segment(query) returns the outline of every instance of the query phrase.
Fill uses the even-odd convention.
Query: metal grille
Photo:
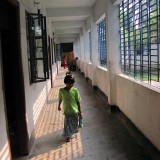
[[[90,58],[90,62],[92,62],[92,51],[91,38],[91,32],[89,30],[89,50]]]
[[[107,60],[106,45],[106,24],[105,17],[103,20],[98,23],[98,46],[99,60],[100,64],[102,67],[106,67],[107,65]]]
[[[137,79],[155,86],[160,87],[159,78],[159,66],[160,68],[159,61],[159,54],[160,34],[159,36],[160,30],[160,8],[158,0],[124,0],[120,6],[120,42],[121,58],[121,62],[122,70],[124,73]]]

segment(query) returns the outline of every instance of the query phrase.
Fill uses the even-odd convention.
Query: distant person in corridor
[[[63,109],[65,117],[64,122],[64,131],[63,135],[65,136],[66,140],[66,142],[70,142],[70,139],[74,138],[75,135],[78,131],[79,120],[82,119],[81,109],[80,104],[80,95],[77,89],[78,88],[73,87],[73,85],[75,82],[75,81],[71,74],[67,74],[64,79],[64,83],[67,85],[63,88],[60,88],[59,93],[58,100],[59,98],[58,110],[61,111],[61,107],[60,107],[62,100],[63,102]]]
[[[65,56],[63,56],[63,60],[62,61],[64,69],[67,68],[68,68],[67,61]]]

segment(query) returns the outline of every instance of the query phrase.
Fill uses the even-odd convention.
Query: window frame
[[[46,17],[39,13],[30,13],[26,11],[26,28],[27,46],[28,58],[29,72],[30,84],[46,81],[48,78],[49,80],[49,72],[48,59],[47,40],[46,21]],[[37,24],[40,26],[41,30],[40,34],[38,35],[34,32],[36,32],[36,22],[40,24]],[[40,46],[39,46],[37,41],[39,41]],[[40,64],[42,65],[37,65]]]
[[[107,51],[106,36],[106,20],[105,15],[97,24],[98,40],[98,48],[99,60],[99,64],[100,66],[105,68],[106,66],[107,68]]]
[[[154,85],[154,82],[160,82],[160,62],[159,64],[160,58],[160,21],[160,5],[158,0],[147,1],[143,0],[142,1],[138,0],[124,0],[119,7],[119,11],[120,33],[120,48],[121,64],[121,68],[123,73],[134,78],[134,79],[142,81],[151,85]]]

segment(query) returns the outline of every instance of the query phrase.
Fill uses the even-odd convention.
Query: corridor
[[[160,160],[160,40],[160,30],[159,26],[160,22],[160,0],[154,0],[64,0],[1,0],[0,5],[0,116],[0,160]],[[81,104],[83,115],[84,126],[68,144],[62,135],[63,131],[64,116],[62,111],[57,111],[58,103],[58,92],[60,88],[64,86],[63,80],[67,70],[62,69],[64,56],[68,66],[74,70],[75,63],[79,70],[73,73],[76,79],[75,86],[78,88],[81,95]]]
[[[140,133],[133,133],[131,134],[133,126],[125,119],[120,111],[118,111],[111,113],[109,108],[103,98],[100,96],[98,91],[94,91],[89,83],[82,74],[78,71],[73,73],[76,81],[75,85],[78,89],[81,95],[81,105],[83,116],[84,127],[80,129],[80,131],[72,141],[67,144],[62,136],[63,130],[63,113],[57,110],[58,100],[58,92],[59,88],[64,86],[63,81],[66,72],[67,71],[61,68],[57,77],[54,82],[54,86],[49,93],[47,102],[43,108],[43,109],[39,123],[35,129],[35,135],[36,139],[32,149],[28,157],[19,158],[22,160],[26,159],[35,160],[159,160],[160,156],[158,155],[156,150],[147,141],[143,140],[141,141],[142,145],[139,145],[136,140],[136,136],[142,139],[144,138],[138,134]]]

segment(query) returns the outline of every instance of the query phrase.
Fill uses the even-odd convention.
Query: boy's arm
[[[58,110],[61,111],[61,107],[60,106],[62,102],[62,98],[61,89],[59,90],[58,99],[59,101],[58,106]]]
[[[82,119],[82,114],[80,105],[80,101],[77,101],[77,102],[79,113]]]
[[[58,109],[60,111],[61,111],[61,107],[60,107],[62,100],[59,100]]]

